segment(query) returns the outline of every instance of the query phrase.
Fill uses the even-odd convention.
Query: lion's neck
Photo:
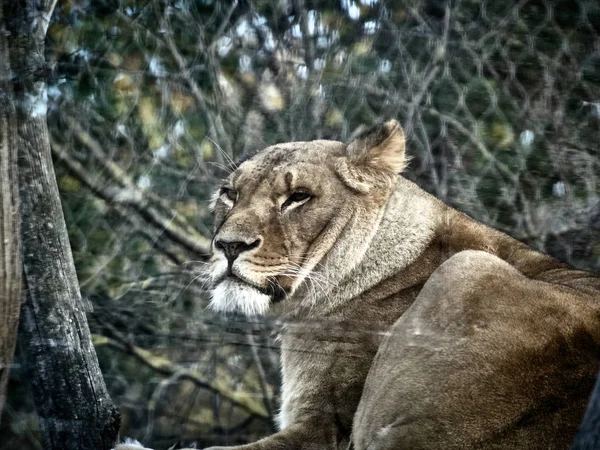
[[[307,295],[316,297],[309,302],[313,305],[319,305],[317,309],[331,310],[336,308],[386,279],[411,265],[423,253],[434,238],[439,221],[444,214],[445,205],[408,180],[400,178],[397,187],[384,208],[379,211],[376,217],[372,217],[360,224],[361,232],[340,237],[340,242],[333,248],[323,269],[324,273],[319,275],[327,280],[326,286],[320,286]]]

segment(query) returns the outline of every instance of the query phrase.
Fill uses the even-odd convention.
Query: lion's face
[[[354,215],[365,208],[377,208],[391,189],[396,173],[402,169],[404,150],[403,134],[396,122],[389,122],[349,145],[333,141],[296,142],[269,147],[243,163],[226,179],[216,195],[214,207],[215,218],[210,275],[213,288],[211,308],[221,311],[238,311],[248,315],[264,314],[271,304],[281,302],[292,296],[305,281],[315,277],[314,273]],[[394,146],[393,153],[386,155],[389,146]],[[402,163],[397,156],[401,152]]]

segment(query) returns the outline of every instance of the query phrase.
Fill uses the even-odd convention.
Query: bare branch
[[[442,35],[438,42],[437,47],[433,56],[430,70],[424,78],[417,92],[413,97],[408,107],[405,123],[405,131],[407,135],[412,134],[413,124],[413,120],[416,109],[420,104],[424,95],[427,91],[431,83],[435,78],[438,73],[447,51],[448,36],[450,24],[450,16],[451,12],[450,7],[450,2],[448,1],[445,7],[444,25]],[[415,9],[413,13],[420,17],[421,17]]]
[[[166,376],[172,376],[177,374],[178,378],[190,381],[200,387],[211,390],[252,414],[264,419],[269,419],[269,414],[262,403],[257,401],[250,395],[244,392],[234,391],[227,386],[226,377],[216,378],[212,380],[208,380],[197,370],[185,368],[161,356],[156,355],[146,350],[136,346],[130,343],[123,338],[118,337],[115,339],[99,335],[93,335],[93,339],[96,346],[105,345],[131,355],[147,366],[159,373]]]
[[[252,355],[255,366],[258,373],[259,381],[262,393],[262,397],[264,406],[268,413],[271,421],[273,420],[273,408],[271,402],[271,397],[269,393],[267,377],[262,362],[258,353],[256,343],[251,331],[249,329],[246,334]]]
[[[164,216],[154,208],[150,204],[144,197],[143,192],[131,184],[124,188],[105,187],[88,174],[80,163],[73,158],[58,143],[52,141],[52,152],[69,170],[76,178],[101,198],[108,202],[132,207],[136,211],[149,223],[157,227],[168,237],[188,250],[202,256],[210,254],[210,240],[197,233],[191,233],[187,230],[183,230],[170,219]],[[87,143],[94,142],[87,138],[82,141]],[[117,171],[114,176],[119,176]]]

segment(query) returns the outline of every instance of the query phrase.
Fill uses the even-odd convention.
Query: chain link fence
[[[82,292],[95,308],[89,317],[100,362],[110,393],[124,414],[122,432],[158,449],[180,440],[206,445],[243,443],[274,431],[279,398],[277,324],[267,319],[253,322],[237,317],[219,317],[206,310],[207,297],[201,274],[209,250],[211,220],[208,206],[211,193],[240,156],[277,142],[321,138],[347,140],[362,127],[390,118],[399,118],[405,129],[412,161],[405,175],[441,199],[484,222],[576,266],[600,270],[600,6],[596,0],[559,1],[523,0],[517,2],[414,0],[271,1],[107,0],[59,3],[48,32],[48,114],[57,176]],[[0,428],[0,449],[40,449],[34,409],[18,367],[12,373],[9,402]]]

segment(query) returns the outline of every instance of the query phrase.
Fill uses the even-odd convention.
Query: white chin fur
[[[216,286],[212,292],[212,298],[209,307],[213,310],[219,312],[239,312],[247,316],[264,315],[269,308],[271,298],[252,287],[230,279],[225,279]]]

